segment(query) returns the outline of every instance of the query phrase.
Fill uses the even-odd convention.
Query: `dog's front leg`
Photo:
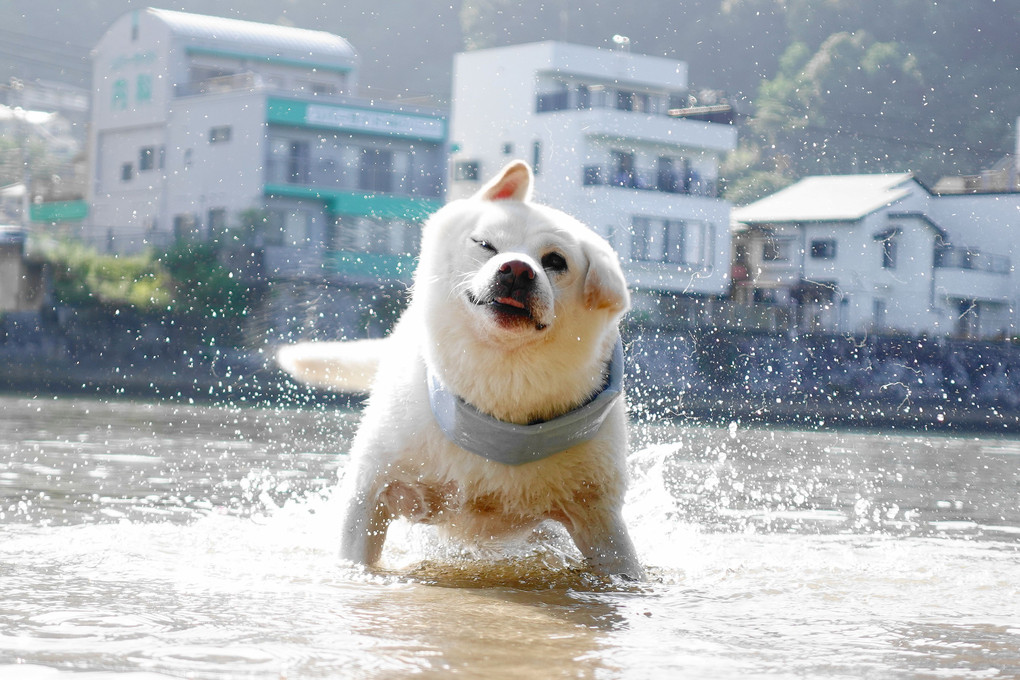
[[[367,566],[373,565],[380,559],[388,526],[392,517],[380,498],[374,484],[364,484],[353,478],[350,483],[344,485],[347,502],[342,525],[340,549],[340,558]]]
[[[619,510],[615,508],[604,508],[594,511],[588,510],[583,518],[574,518],[564,524],[573,540],[593,571],[606,576],[619,575],[635,580],[644,580],[644,572]]]

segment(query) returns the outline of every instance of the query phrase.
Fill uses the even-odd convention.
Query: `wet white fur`
[[[474,197],[448,204],[427,222],[410,304],[391,334],[383,340],[352,343],[300,343],[280,350],[280,364],[302,381],[335,389],[362,390],[372,375],[369,401],[353,446],[342,490],[347,502],[341,545],[342,558],[373,565],[380,556],[388,523],[397,515],[432,523],[463,540],[487,541],[528,530],[546,518],[562,522],[594,571],[640,578],[643,574],[620,514],[625,491],[627,442],[625,404],[619,400],[595,439],[545,459],[515,467],[499,464],[458,448],[443,436],[431,415],[426,384],[426,365],[455,393],[479,409],[499,419],[520,423],[555,417],[583,403],[602,385],[607,362],[618,336],[618,322],[630,302],[618,260],[606,242],[568,215],[530,201],[531,175],[526,164],[512,163]],[[470,303],[468,290],[480,298],[499,265],[511,259],[526,261],[537,271],[532,304],[533,323],[499,324],[489,307]],[[552,249],[565,256],[569,268],[563,273],[543,271],[540,259]],[[499,249],[496,256],[474,242],[481,239]]]

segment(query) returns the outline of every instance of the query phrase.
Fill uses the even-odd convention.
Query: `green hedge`
[[[234,318],[247,315],[251,292],[244,283],[218,261],[215,247],[208,244],[183,243],[161,254],[152,251],[131,255],[117,255],[103,254],[80,243],[67,241],[53,244],[44,252],[52,277],[55,303],[82,307],[130,307],[143,314]]]

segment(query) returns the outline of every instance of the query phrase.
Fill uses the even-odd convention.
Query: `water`
[[[599,581],[585,573],[572,546],[555,527],[499,556],[440,545],[426,529],[396,526],[387,545],[385,570],[369,573],[338,561],[334,484],[358,415],[330,410],[264,410],[0,396],[0,678],[76,680],[162,678],[393,678],[405,676],[511,678],[1020,678],[1020,441],[976,437],[958,438],[653,424],[636,427],[628,521],[652,580],[640,585]]]

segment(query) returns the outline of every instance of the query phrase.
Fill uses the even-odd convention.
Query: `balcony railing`
[[[958,247],[945,247],[936,251],[935,268],[969,270],[1000,274],[1009,274],[1011,267],[1010,261],[1007,256],[984,253],[973,249]]]
[[[240,90],[253,90],[262,85],[261,80],[254,72],[246,72],[237,74],[216,77],[179,84],[175,86],[175,95],[180,96],[188,96],[202,94],[222,93]]]
[[[270,157],[265,164],[265,184],[285,184],[308,187],[320,187],[337,190],[358,190],[428,198],[437,198],[442,195],[443,185],[438,173],[420,172],[401,177],[395,173],[385,174],[375,173],[363,178],[358,168],[348,168],[339,162],[326,158],[311,160],[303,158],[283,159]]]
[[[717,183],[713,180],[702,178],[694,172],[685,176],[674,172],[658,172],[649,170],[615,171],[592,165],[583,167],[583,186],[607,186],[685,195],[717,198]]]

